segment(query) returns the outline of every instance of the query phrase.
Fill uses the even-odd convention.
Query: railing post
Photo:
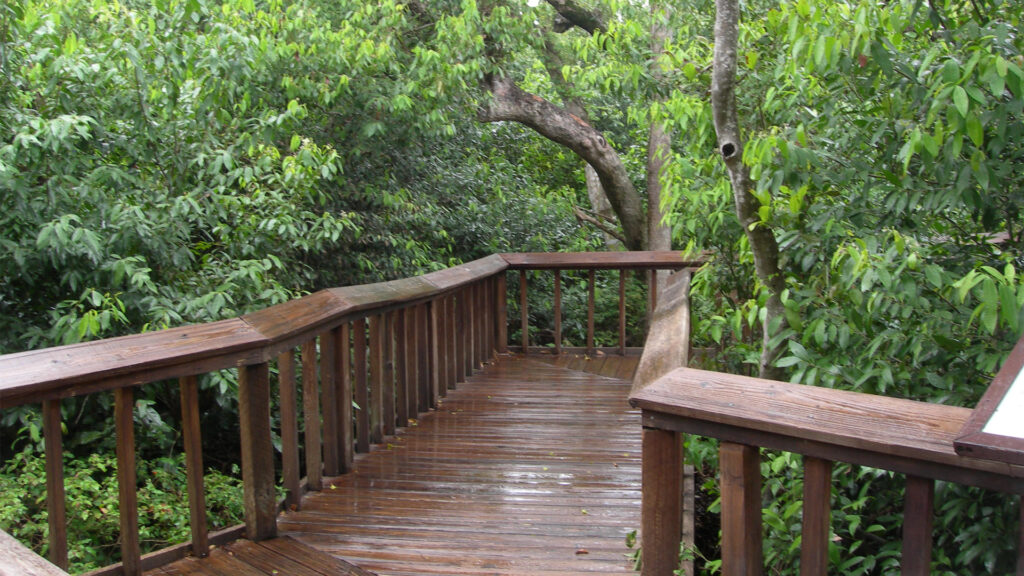
[[[595,271],[592,267],[588,272],[588,298],[587,321],[587,354],[593,354],[595,349],[595,343],[594,339],[595,325]]]
[[[561,270],[557,269],[554,272],[554,287],[553,304],[554,326],[554,348],[556,356],[561,354],[562,330],[561,295]]]
[[[382,415],[383,399],[383,368],[384,360],[383,341],[382,316],[374,314],[369,317],[370,379],[370,403],[369,407],[370,425],[370,442],[376,444],[382,443],[383,438],[383,419]]]
[[[117,442],[116,449],[121,539],[122,567],[123,573],[128,576],[133,576],[142,574],[140,559],[141,553],[139,544],[138,521],[137,482],[134,437],[133,404],[133,390],[130,386],[115,389],[115,421]]]
[[[383,368],[382,413],[383,435],[388,436],[394,435],[396,428],[396,397],[395,374],[395,320],[396,310],[386,312],[383,316],[383,349],[384,361]]]
[[[46,467],[47,518],[49,530],[49,558],[53,564],[66,571],[68,567],[68,553],[66,511],[66,501],[63,468],[62,420],[59,399],[50,399],[43,402],[43,419]]]
[[[828,550],[830,526],[832,462],[814,457],[804,457],[804,486],[803,519],[800,570],[801,576],[822,576],[828,573]]]
[[[395,344],[395,378],[396,400],[396,418],[398,427],[406,427],[410,418],[416,415],[416,410],[410,411],[410,405],[415,405],[415,400],[410,398],[416,395],[413,387],[409,386],[409,374],[411,367],[408,363],[408,352],[412,345],[413,335],[409,332],[407,318],[411,308],[403,308],[396,311],[395,326],[396,335]]]
[[[682,484],[682,447],[679,433],[660,429],[644,428],[642,434],[642,485],[641,532],[643,555],[642,576],[669,576],[679,567],[679,553],[681,526]]]
[[[307,486],[309,490],[318,491],[322,489],[322,468],[320,402],[317,374],[318,369],[317,358],[317,349],[315,339],[310,339],[302,344],[301,348],[305,454],[307,475]]]
[[[934,495],[934,480],[913,476],[907,476],[904,510],[901,574],[905,576],[928,576],[931,572],[933,507]]]
[[[254,542],[276,537],[276,505],[274,489],[275,474],[270,425],[270,401],[269,368],[267,363],[242,366],[239,371],[239,416],[240,420],[244,507],[245,511],[246,537]]]
[[[338,367],[336,379],[338,392],[337,397],[338,405],[337,409],[339,426],[338,441],[340,445],[339,452],[339,473],[349,473],[353,468],[354,463],[353,444],[353,419],[352,394],[353,390],[351,362],[350,328],[348,323],[344,323],[340,327],[335,329],[336,335],[336,350],[335,359]]]
[[[200,557],[208,556],[208,534],[207,530],[201,431],[197,380],[196,376],[186,376],[179,380],[179,389],[181,399],[183,439],[186,462],[186,480],[189,499],[191,535],[193,555]],[[297,441],[294,454],[295,460],[295,488],[298,484]],[[292,403],[294,404],[294,374],[292,380]],[[284,388],[282,384],[282,404],[284,401]],[[294,416],[294,405],[291,409]]]
[[[431,356],[430,351],[433,344],[430,337],[430,312],[426,303],[417,306],[417,331],[420,344],[417,351],[417,370],[418,374],[417,393],[421,399],[420,404],[423,412],[427,411],[432,406],[436,406],[436,398],[431,380]]]
[[[337,348],[336,335],[331,331],[320,334],[320,376],[322,424],[323,462],[323,472],[325,476],[336,476],[339,472],[339,449],[338,442],[339,430],[337,409],[338,405],[336,375],[336,356]]]
[[[448,364],[446,369],[447,377],[447,381],[444,387],[439,392],[445,395],[448,389],[454,389],[459,379],[458,356],[456,338],[457,321],[453,295],[450,295],[445,298],[444,304],[445,334],[445,340],[444,345],[447,351],[447,360]]]
[[[442,326],[443,320],[441,316],[440,301],[435,299],[428,303],[428,333],[424,345],[428,348],[429,362],[429,394],[432,399],[438,398],[443,387],[442,380],[445,361],[442,348]]]
[[[520,273],[520,317],[521,329],[522,353],[526,355],[529,351],[528,311],[527,290],[527,270],[521,268]]]
[[[626,337],[626,313],[625,309],[626,277],[626,270],[619,268],[618,313],[619,326],[618,328],[619,342],[619,354],[625,357]]]
[[[755,447],[722,441],[720,446],[721,519],[722,529],[722,576],[760,576],[763,572],[763,548],[761,505],[761,486],[759,450]]]
[[[354,371],[354,401],[359,407],[356,417],[357,445],[357,450],[360,454],[369,452],[370,443],[369,402],[367,383],[367,340],[366,321],[363,317],[353,321],[353,349]]]
[[[507,290],[507,275],[503,272],[496,276],[496,348],[498,353],[503,354],[507,353],[508,346]]]

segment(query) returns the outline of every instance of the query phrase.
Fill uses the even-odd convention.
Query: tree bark
[[[477,118],[483,122],[513,121],[525,125],[552,141],[567,147],[590,164],[595,170],[608,199],[619,218],[626,240],[626,246],[631,250],[644,250],[647,246],[647,233],[644,209],[640,198],[621,159],[600,133],[582,118],[536,95],[523,91],[509,78],[490,75],[484,79],[484,86],[492,95],[491,101],[480,107]]]
[[[779,246],[769,225],[762,221],[758,213],[759,203],[750,191],[752,185],[748,168],[742,162],[743,148],[735,96],[739,18],[738,0],[716,0],[715,43],[711,95],[715,127],[718,140],[718,150],[729,172],[737,215],[751,245],[757,277],[768,291],[767,309],[763,327],[763,345],[759,371],[761,377],[779,379],[783,372],[772,365],[783,347],[770,345],[771,340],[781,327],[783,308],[780,296],[786,285],[779,264]]]
[[[671,152],[671,136],[665,129],[664,125],[656,121],[652,121],[649,135],[646,180],[648,196],[648,246],[650,250],[671,250],[671,230],[663,222],[664,215],[661,209],[662,185],[661,176]],[[656,83],[663,80],[664,74],[663,66],[659,59],[664,52],[665,44],[672,38],[667,23],[667,6],[653,1],[651,5],[652,22],[651,27],[651,46],[652,50],[651,73]],[[665,98],[658,96],[658,102]],[[667,280],[666,275],[661,276]]]

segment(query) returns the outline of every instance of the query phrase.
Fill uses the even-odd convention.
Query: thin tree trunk
[[[738,0],[716,0],[715,44],[711,96],[715,127],[718,138],[718,149],[729,172],[737,215],[746,233],[753,255],[756,273],[760,281],[768,291],[767,309],[763,327],[763,345],[759,371],[761,377],[779,379],[783,373],[773,365],[783,346],[771,346],[770,341],[782,326],[783,308],[780,296],[785,286],[785,281],[779,266],[779,246],[768,224],[762,221],[758,213],[760,203],[750,192],[752,184],[748,169],[742,162],[743,148],[735,96],[739,18]]]
[[[648,200],[648,245],[650,250],[671,250],[671,231],[667,225],[663,223],[663,213],[661,209],[662,187],[661,177],[671,153],[671,137],[661,122],[653,121],[650,128],[646,177]],[[664,70],[660,58],[664,51],[665,44],[672,38],[667,20],[666,5],[655,2],[651,4],[652,23],[651,28],[651,46],[652,50],[651,73],[657,85],[663,80]],[[664,97],[658,95],[655,100],[663,101]],[[661,276],[667,280],[666,275]]]

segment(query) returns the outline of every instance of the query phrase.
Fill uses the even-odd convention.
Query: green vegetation
[[[637,212],[662,207],[675,247],[709,253],[710,263],[694,276],[694,333],[710,367],[733,372],[775,374],[796,382],[972,407],[1024,327],[1024,193],[1024,40],[1019,33],[1024,5],[1006,0],[747,2],[740,19],[737,103],[758,228],[778,242],[777,287],[760,281],[753,261],[764,247],[740,225],[726,168],[718,155],[710,99],[715,5],[702,0],[678,5],[611,0],[548,2],[505,1],[11,0],[0,6],[0,354],[231,317],[322,288],[412,275],[499,251],[596,250],[607,244],[595,221],[628,246],[655,246],[656,230],[638,225]],[[874,470],[836,469],[833,572],[884,574],[895,564],[902,480]],[[936,573],[1008,573],[1018,512],[999,495],[942,484],[937,491]],[[37,458],[38,415],[31,406],[0,414],[4,528],[42,547]],[[110,464],[110,399],[87,397],[63,402],[70,502],[102,502],[100,475]],[[140,467],[155,505],[175,493],[180,426],[174,385],[145,386],[138,398]],[[767,554],[776,574],[795,574],[801,470],[792,454],[765,455]],[[233,373],[203,376],[200,396],[208,466],[226,474],[237,459]],[[108,562],[116,527],[85,512],[74,521],[98,547],[76,553],[76,570]],[[550,302],[543,288],[530,295],[535,342],[546,343]],[[714,447],[694,439],[689,454],[708,473],[714,470]],[[659,126],[672,138],[659,169],[647,147]],[[184,539],[177,511],[164,520],[171,532],[143,536],[154,543]],[[566,310],[586,298],[580,278],[564,278]],[[615,300],[618,279],[599,277],[598,299]],[[612,317],[602,320],[602,343],[615,343],[617,330]],[[579,343],[579,321],[566,319],[566,344]],[[662,9],[666,9],[668,37],[652,43]],[[604,195],[612,208],[590,205]]]

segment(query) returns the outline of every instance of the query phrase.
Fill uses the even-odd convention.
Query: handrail
[[[229,536],[206,533],[196,375],[237,367],[246,537],[257,540],[276,534],[273,453],[270,428],[270,362],[277,362],[281,395],[282,474],[288,505],[298,506],[300,461],[297,421],[306,421],[304,446],[308,489],[320,489],[322,476],[350,471],[354,452],[363,452],[422,411],[435,407],[441,395],[506,347],[506,270],[514,269],[525,275],[528,270],[590,270],[590,341],[593,335],[593,272],[600,269],[643,270],[679,269],[694,265],[678,252],[621,252],[596,254],[508,254],[492,256],[414,278],[327,290],[230,320],[0,356],[0,409],[36,402],[42,402],[52,562],[67,568],[67,540],[64,504],[60,402],[62,398],[104,392],[114,392],[123,562],[104,572],[134,574],[189,554],[205,555],[207,544]],[[135,386],[179,378],[193,543],[142,556],[139,549],[133,411]],[[302,406],[296,406],[297,371],[305,391]],[[363,408],[353,414],[352,402]]]
[[[0,576],[69,576],[66,572],[37,555],[3,530],[0,530],[0,558],[2,558],[2,565],[0,565]]]
[[[1019,495],[1024,494],[1024,467],[1008,463],[964,457],[955,453],[953,442],[971,413],[969,409],[683,368],[677,369],[631,394],[630,403],[642,410],[645,429],[700,435],[721,440],[720,457],[723,574],[762,574],[761,504],[759,448],[784,450],[805,456],[805,497],[802,548],[802,574],[825,574],[827,567],[829,502],[832,461],[839,461],[876,467],[908,475],[904,528],[903,574],[928,574],[931,557],[931,529],[934,480],[944,480]],[[676,503],[644,488],[645,509],[668,510]],[[678,552],[678,539],[668,544],[662,538],[650,542],[667,550],[649,551],[656,556]],[[644,575],[659,574],[644,567]],[[645,538],[645,559],[649,552]],[[1020,566],[1024,570],[1024,550]]]

